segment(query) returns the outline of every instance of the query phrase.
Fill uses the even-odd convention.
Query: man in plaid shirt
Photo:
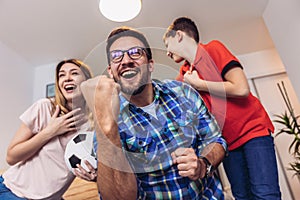
[[[112,31],[108,37],[106,49],[107,53],[109,78],[103,75],[82,83],[81,88],[89,106],[93,109],[96,121],[98,168],[98,176],[97,183],[102,199],[224,199],[220,182],[213,174],[213,170],[224,158],[227,147],[225,140],[221,136],[220,130],[214,118],[207,109],[199,94],[190,86],[184,83],[175,81],[152,81],[151,76],[154,64],[150,47],[144,35],[136,30],[126,27],[121,27]]]

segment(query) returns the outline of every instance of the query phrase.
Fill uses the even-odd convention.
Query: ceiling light
[[[141,9],[141,0],[100,0],[99,5],[100,12],[101,12],[103,16],[110,20],[117,22],[123,22],[128,21],[132,19],[138,15]]]

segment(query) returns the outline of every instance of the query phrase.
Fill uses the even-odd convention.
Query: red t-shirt
[[[257,137],[269,135],[271,131],[274,132],[274,127],[268,115],[259,100],[250,93],[247,98],[236,98],[226,97],[225,92],[223,97],[214,96],[209,94],[209,92],[205,92],[199,91],[210,112],[214,115],[219,124],[222,129],[223,136],[227,142],[229,150],[233,150],[244,144],[251,139]],[[198,47],[196,57],[192,65],[193,69],[197,70],[199,77],[202,79],[210,81],[223,81],[225,80],[224,76],[229,70],[235,67],[242,67],[237,58],[231,54],[229,50],[219,41],[214,40],[207,44],[199,44]],[[190,67],[189,63],[186,62],[180,69],[180,73],[176,79],[183,82],[183,76]]]

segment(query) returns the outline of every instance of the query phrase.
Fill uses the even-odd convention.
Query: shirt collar
[[[199,42],[198,47],[196,53],[195,59],[193,63],[192,64],[193,67],[197,65],[201,60],[202,59],[203,51],[205,51],[202,44],[200,43]]]
[[[152,80],[152,84],[154,92],[154,101],[156,101],[160,98],[161,94],[169,94],[171,92],[168,88],[164,86],[162,82],[158,80]],[[130,105],[134,107],[136,106],[132,104],[121,94],[119,95],[120,101],[120,112],[121,112],[127,107]]]

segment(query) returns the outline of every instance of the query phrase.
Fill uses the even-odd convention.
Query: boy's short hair
[[[171,25],[168,28],[166,32],[163,37],[163,40],[171,36],[174,37],[176,33],[177,30],[180,30],[184,32],[189,36],[193,38],[198,44],[200,40],[199,35],[199,33],[196,24],[190,18],[186,17],[182,17],[175,19]]]

